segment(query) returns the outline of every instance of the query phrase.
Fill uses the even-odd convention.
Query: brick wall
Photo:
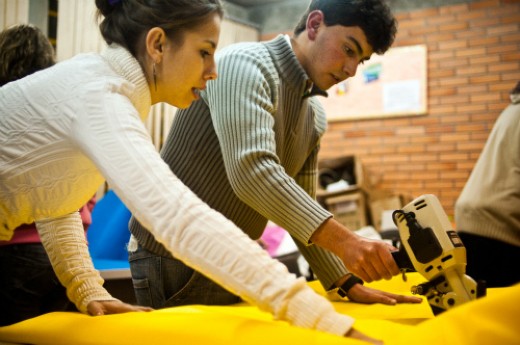
[[[424,116],[416,116],[336,122],[331,122],[322,144],[321,159],[345,155],[358,155],[377,189],[403,194],[409,199],[429,192],[438,196],[448,215],[453,216],[453,207],[476,161],[492,127],[501,110],[509,103],[509,92],[520,78],[520,0],[489,0],[485,1],[431,8],[396,14],[399,22],[399,29],[394,46],[426,44],[428,49],[428,113]],[[261,39],[268,39],[273,35],[266,35]]]

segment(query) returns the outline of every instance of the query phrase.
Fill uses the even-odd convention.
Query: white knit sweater
[[[286,320],[295,325],[342,335],[353,325],[353,319],[337,313],[326,299],[314,293],[304,281],[288,273],[285,266],[273,259],[231,222],[202,202],[172,174],[155,149],[142,122],[151,107],[149,89],[139,64],[125,49],[111,46],[102,55],[85,54],[0,88],[0,226],[0,239],[8,239],[19,224],[35,221],[52,263],[71,300],[84,312],[89,301],[111,299],[110,295],[102,288],[102,280],[92,266],[77,210],[94,194],[104,177],[138,220],[169,250],[177,257],[248,301],[273,314],[278,319]]]

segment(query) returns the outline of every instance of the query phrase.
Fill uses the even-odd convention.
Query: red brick
[[[464,30],[468,28],[468,23],[464,22],[454,22],[452,23],[439,25],[439,31],[447,31],[460,30]]]
[[[487,75],[483,76],[480,76],[470,77],[469,82],[472,84],[484,83],[488,84],[494,82],[496,82],[500,80],[500,76],[498,75]]]
[[[464,40],[456,40],[452,41],[442,42],[438,44],[440,52],[441,51],[457,49],[467,48],[468,46],[468,42]]]
[[[486,35],[486,31],[484,30],[488,27],[486,26],[482,27],[472,27],[471,29],[462,31],[455,32],[455,35],[457,39],[466,39],[478,37],[482,37]]]
[[[457,170],[457,163],[453,162],[434,162],[426,164],[426,168],[429,170],[431,170],[448,171]]]
[[[500,62],[500,56],[498,55],[487,55],[483,56],[469,57],[469,63],[470,65],[479,64],[489,64],[496,63]]]
[[[500,19],[495,17],[494,17],[489,18],[488,16],[488,18],[475,21],[471,22],[470,27],[472,28],[470,29],[479,28],[487,28],[495,26],[499,24],[500,24]]]
[[[510,52],[518,52],[518,44],[506,44],[508,45],[503,44],[502,45],[492,46],[487,48],[487,53],[492,54]]]
[[[481,104],[473,104],[469,103],[467,104],[457,105],[456,108],[456,112],[459,113],[472,113],[486,110],[486,106]]]
[[[456,74],[460,76],[464,76],[480,74],[487,72],[487,65],[471,65],[465,68],[459,68],[456,70]]]
[[[457,151],[474,151],[481,152],[484,145],[484,143],[482,142],[459,142],[461,143],[457,143]]]
[[[425,163],[430,162],[434,162],[438,161],[439,157],[436,153],[424,153],[420,155],[414,155],[410,157],[410,161],[413,162],[423,162]]]
[[[455,56],[458,57],[464,57],[469,56],[482,55],[486,54],[486,47],[476,47],[478,48],[473,48],[463,49],[456,51]]]
[[[488,89],[488,85],[484,85],[480,84],[482,85],[469,85],[461,86],[457,87],[457,89],[458,93],[462,94],[471,93],[469,94],[479,93],[483,93],[487,91]]]
[[[489,70],[491,73],[504,71],[519,70],[520,68],[520,62],[518,61],[514,62],[503,63],[498,65],[491,65],[489,66]]]
[[[500,95],[497,93],[489,93],[485,94],[474,94],[470,96],[470,99],[472,103],[475,102],[481,102],[488,103],[488,102],[500,100]]]
[[[489,35],[502,35],[508,33],[517,33],[519,29],[518,24],[510,24],[508,25],[504,25],[496,27],[491,27],[487,30]]]
[[[429,152],[434,152],[438,153],[447,152],[451,152],[455,150],[456,145],[453,143],[438,143],[440,144],[436,144],[428,145],[426,147],[426,151]]]
[[[456,153],[451,152],[453,153],[441,153],[439,157],[439,160],[442,161],[455,161],[464,160],[468,158],[468,156],[466,153],[454,152]]]
[[[402,29],[413,28],[423,27],[425,24],[425,20],[422,18],[414,18],[409,20],[401,21],[399,22],[398,27],[399,31],[402,27]]]
[[[454,115],[446,116],[442,117],[441,122],[441,123],[446,124],[464,123],[468,121],[469,121],[469,115],[465,114],[461,114],[458,112]]]
[[[515,84],[519,79],[520,81],[520,71],[516,70],[518,71],[510,71],[506,73],[501,74],[500,76],[500,80],[505,81],[513,81]]]
[[[469,39],[468,42],[469,46],[472,47],[484,45],[496,44],[499,43],[499,37],[497,36],[493,36],[491,37],[477,37]]]
[[[518,52],[509,53],[505,54],[502,54],[502,60],[506,62],[513,61],[520,61],[520,51]]]
[[[465,141],[469,140],[471,134],[462,132],[457,132],[455,133],[450,133],[444,134],[440,136],[440,141],[443,142],[456,142]]]
[[[441,179],[456,179],[465,180],[469,177],[468,176],[466,172],[454,171],[444,171],[440,174]],[[458,154],[460,155],[452,155],[457,159],[462,158],[462,157],[466,158],[466,156],[462,154]]]
[[[397,154],[393,154],[395,155],[385,155],[383,158],[383,162],[386,163],[399,163],[408,162],[409,160],[409,155]]]
[[[413,18],[427,18],[434,17],[439,15],[439,9],[435,7],[432,7],[424,9],[411,11],[410,13],[410,17]]]
[[[470,11],[480,9],[489,9],[490,7],[499,6],[500,4],[500,0],[488,0],[486,1],[482,1],[469,4],[469,9]]]
[[[466,4],[457,4],[459,5],[454,5],[444,6],[439,8],[439,13],[442,15],[450,14],[455,13],[466,13],[468,10],[468,5]]]
[[[406,146],[402,145],[397,148],[397,152],[402,154],[405,153],[410,153],[414,154],[417,153],[421,153],[423,152],[428,148],[422,145],[408,145]]]
[[[433,89],[429,91],[429,95],[433,97],[434,95],[435,97],[442,96],[451,96],[456,94],[456,88],[452,87],[446,87],[444,88],[439,88]]]

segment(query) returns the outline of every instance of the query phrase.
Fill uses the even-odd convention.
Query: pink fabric
[[[282,228],[276,225],[267,224],[269,225],[265,229],[261,239],[265,244],[267,248],[266,249],[272,257],[276,256],[277,250],[287,232]]]
[[[19,244],[40,243],[41,241],[38,233],[34,223],[32,224],[25,224],[15,229],[13,236],[10,241],[0,241],[0,246],[4,246],[8,245]],[[91,213],[96,201],[94,196],[88,203],[79,210],[83,223],[86,233],[88,226],[92,223]]]

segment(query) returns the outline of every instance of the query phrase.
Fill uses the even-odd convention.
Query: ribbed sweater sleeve
[[[61,284],[66,287],[67,296],[76,306],[81,312],[86,313],[88,302],[99,300],[115,300],[103,287],[103,280],[93,265],[88,249],[85,237],[84,228],[79,213],[77,212],[69,215],[54,219],[37,221],[36,224],[42,243],[48,255],[52,266]]]

